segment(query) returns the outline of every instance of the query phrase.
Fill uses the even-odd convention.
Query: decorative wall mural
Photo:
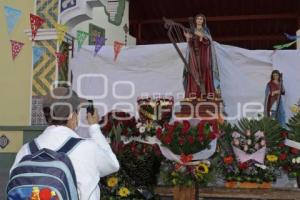
[[[89,35],[90,33],[89,41],[89,45],[95,45],[96,41],[96,36],[101,36],[105,37],[105,29],[104,29],[100,27],[90,23],[89,26]]]
[[[61,11],[60,11],[61,13],[68,9],[72,8],[76,6],[77,2],[76,0],[61,0]]]
[[[40,27],[43,28],[54,28],[54,24],[57,23],[58,17],[58,0],[37,0],[36,3],[36,14],[42,18],[47,22]]]

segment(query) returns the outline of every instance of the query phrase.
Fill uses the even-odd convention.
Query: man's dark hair
[[[68,120],[56,120],[52,118],[52,114],[54,118],[55,116],[55,113],[53,113],[55,112],[51,113],[51,109],[49,107],[45,107],[43,108],[44,116],[48,125],[60,125],[62,126],[67,124]]]

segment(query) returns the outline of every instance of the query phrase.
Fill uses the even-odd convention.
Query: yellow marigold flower
[[[195,170],[197,174],[198,173],[207,174],[209,171],[209,169],[207,165],[203,163],[200,163],[196,168]]]
[[[275,155],[267,155],[267,160],[270,162],[276,162],[278,159],[279,158]]]
[[[112,188],[113,187],[117,185],[118,183],[118,178],[116,177],[110,177],[107,181],[107,185]]]
[[[122,197],[127,197],[130,193],[131,192],[127,189],[129,188],[123,187],[121,187],[118,192],[118,195]]]
[[[300,110],[300,108],[296,105],[292,105],[290,108],[290,110],[294,113],[298,113]]]

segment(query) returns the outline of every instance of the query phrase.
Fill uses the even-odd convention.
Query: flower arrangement
[[[174,101],[173,97],[163,97],[155,98],[147,97],[143,98],[139,97],[137,101],[139,115],[142,122],[150,121],[154,121],[159,124],[161,125],[165,122],[167,122],[171,119],[174,102]]]
[[[187,165],[175,163],[171,161],[163,161],[161,165],[159,179],[159,183],[157,184],[172,186],[181,186],[192,187],[196,185],[201,186],[207,186],[207,184],[213,180],[214,176],[213,168],[210,161],[209,160],[205,160],[193,165]]]
[[[283,147],[284,137],[282,137],[283,129],[277,122],[269,118],[264,118],[260,120],[251,120],[243,119],[238,122],[238,124],[233,126],[226,123],[221,126],[222,133],[223,133],[220,139],[220,148],[218,165],[225,179],[227,187],[264,188],[268,188],[272,185],[270,183],[276,180],[276,178],[279,173],[280,161],[284,160],[284,153],[281,147]]]
[[[286,137],[285,146],[286,144],[285,153],[285,158],[283,162],[283,169],[285,169],[288,173],[290,177],[299,177],[300,175],[300,112],[298,112],[289,120],[288,124],[289,132],[284,135]]]
[[[130,140],[137,137],[142,139],[147,136],[152,136],[156,134],[156,125],[150,122],[143,123],[139,122],[133,117],[131,117],[129,113],[112,111],[106,114],[99,123],[102,125],[101,129],[102,131],[110,141],[111,146],[119,161],[121,166],[120,171],[101,181],[101,199],[112,199],[116,200],[121,199],[143,199],[138,189],[141,187],[145,187],[144,191],[150,191],[147,193],[151,194],[152,187],[156,182],[156,175],[158,171],[160,163],[160,152],[157,145],[150,145],[133,140]]]
[[[137,142],[132,142],[126,145],[122,144],[122,151],[117,152],[117,157],[121,165],[121,169],[116,173],[102,180],[101,181],[101,199],[110,199],[118,200],[119,199],[135,199],[137,200],[144,199],[142,193],[137,191],[141,188],[149,194],[147,195],[152,195],[152,186],[156,184],[156,175],[159,169],[161,158],[157,147],[152,145],[144,144]]]
[[[162,163],[160,173],[160,182],[164,185],[185,186],[189,187],[197,185],[205,185],[213,179],[213,170],[211,162],[208,159],[214,154],[215,150],[211,145],[218,135],[218,126],[217,121],[206,121],[202,120],[197,126],[193,126],[187,121],[179,122],[175,122],[172,124],[165,124],[164,129],[157,129],[157,138],[160,139],[161,143],[171,151],[172,157],[179,157],[179,159],[175,161],[166,161]],[[201,158],[197,156],[203,154]]]

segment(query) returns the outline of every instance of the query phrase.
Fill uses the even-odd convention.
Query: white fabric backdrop
[[[95,95],[100,95],[106,92],[108,93],[101,98],[95,99],[95,102],[103,104],[98,106],[101,115],[115,108],[124,109],[128,108],[128,104],[135,108],[137,97],[143,95],[151,95],[155,94],[172,95],[178,101],[183,98],[184,91],[182,84],[182,78],[183,64],[174,48],[171,44],[159,44],[155,45],[145,45],[123,48],[116,62],[112,62],[114,54],[112,46],[104,46],[100,51],[97,56],[93,56],[94,46],[86,46],[81,49],[71,61],[70,65],[74,76],[73,87],[80,95],[90,99],[94,99]],[[266,50],[249,50],[215,43],[216,50],[220,73],[222,95],[225,105],[225,110],[229,117],[239,116],[238,118],[243,117],[242,110],[239,106],[243,107],[246,103],[253,102],[263,103],[264,99],[265,87],[270,78],[270,74],[273,69],[278,69],[284,73],[284,83],[286,90],[286,94],[284,98],[287,116],[291,116],[289,107],[293,104],[297,102],[300,96],[300,50],[282,50],[278,51]],[[119,99],[113,95],[113,85],[119,81],[127,81],[134,84],[134,92],[128,83],[123,83],[117,84],[115,92],[119,95],[126,96],[130,98]],[[91,77],[78,80],[82,74],[104,75],[107,79],[107,88],[102,78]],[[181,44],[181,49],[185,52],[186,44]],[[107,105],[106,110],[102,106]]]

